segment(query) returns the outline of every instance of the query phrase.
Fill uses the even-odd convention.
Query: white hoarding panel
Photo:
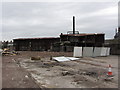
[[[99,47],[96,47],[94,48],[93,57],[101,56],[101,49],[103,48]]]
[[[93,47],[83,47],[83,57],[92,57],[93,53]]]
[[[106,55],[109,56],[110,54],[110,48],[107,48],[107,50]]]
[[[107,50],[107,48],[106,47],[102,47],[101,52],[101,56],[106,56]]]
[[[82,47],[74,47],[73,57],[82,57]]]

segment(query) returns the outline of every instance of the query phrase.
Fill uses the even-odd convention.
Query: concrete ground
[[[3,70],[2,77],[2,87],[5,88],[117,88],[118,86],[118,56],[99,57],[93,58],[88,57],[82,58],[78,59],[80,60],[61,62],[57,62],[53,60],[50,60],[50,57],[53,56],[63,56],[61,55],[68,56],[72,56],[72,53],[58,52],[20,52],[19,51],[20,55],[10,56],[3,56],[2,61],[3,62],[2,69]],[[108,65],[111,64],[112,66],[112,70],[114,77],[115,78],[111,81],[105,81],[106,76],[108,69]],[[36,61],[30,60],[30,56],[31,58],[33,56],[40,56],[41,58],[41,60]]]
[[[14,60],[14,57],[6,56],[2,58],[3,63],[2,64],[2,88],[39,88],[39,86],[35,83],[33,78],[30,76],[29,72],[28,72],[24,69],[20,67],[19,66]]]

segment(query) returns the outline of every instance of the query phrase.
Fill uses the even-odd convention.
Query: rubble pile
[[[21,54],[17,52],[12,50],[12,51],[7,48],[3,49],[1,52],[2,56],[9,56],[18,55]]]

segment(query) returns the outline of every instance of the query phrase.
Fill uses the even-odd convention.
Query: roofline
[[[94,35],[105,35],[105,33],[93,33],[85,34],[87,33],[83,33],[79,34],[61,34],[64,36],[81,36]]]
[[[60,39],[60,37],[44,37],[42,38],[22,38],[12,39],[15,40],[22,40],[35,39],[45,39],[43,40],[48,39]]]

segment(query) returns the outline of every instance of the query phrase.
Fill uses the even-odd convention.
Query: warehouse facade
[[[16,51],[48,51],[52,49],[52,44],[60,41],[60,38],[58,37],[54,38],[56,37],[51,37],[49,38],[25,38],[13,39],[15,52]]]

